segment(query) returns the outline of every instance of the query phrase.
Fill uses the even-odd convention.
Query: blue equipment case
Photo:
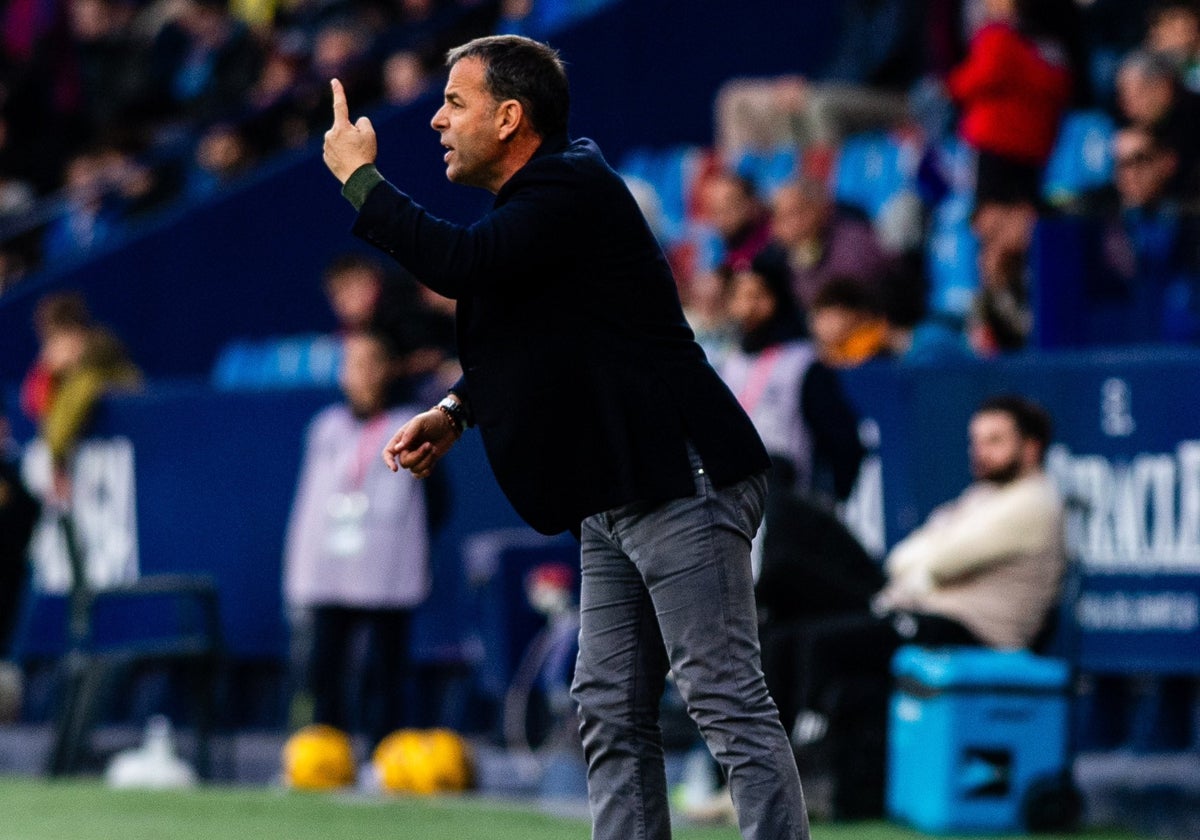
[[[927,649],[909,646],[898,651],[891,666],[897,683],[890,707],[887,807],[890,816],[929,833],[1024,831],[1030,798],[1065,777],[1068,759],[1068,724],[1070,669],[1066,662],[1021,651],[1002,652],[980,648]]]

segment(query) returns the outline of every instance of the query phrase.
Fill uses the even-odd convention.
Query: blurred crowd
[[[383,101],[404,105],[420,97],[436,82],[446,48],[492,31],[519,31],[547,19],[534,0],[5,0],[0,11],[0,292],[40,265],[86,251],[181,196],[201,196],[231,181],[277,151],[300,146],[327,127],[330,99],[328,79],[340,77],[352,99],[363,107]],[[542,0],[541,8],[569,5]]]
[[[726,294],[733,275],[761,253],[787,267],[802,329],[817,342],[824,361],[844,367],[882,356],[919,361],[1003,353],[1027,346],[1036,327],[1037,278],[1030,260],[1040,219],[1067,214],[1093,218],[1100,232],[1085,301],[1100,335],[1118,341],[1189,342],[1200,336],[1200,258],[1193,233],[1200,170],[1200,5],[1190,0],[933,0],[851,0],[841,5],[840,37],[824,70],[811,76],[728,80],[715,95],[714,143],[686,194],[689,231],[664,237],[690,319],[706,347],[718,352],[732,334]],[[40,265],[82,254],[178,198],[208,195],[281,150],[301,146],[326,127],[329,77],[340,77],[354,102],[408,104],[439,85],[445,48],[487,31],[538,33],[567,2],[523,0],[6,0],[0,44],[0,292]],[[834,183],[839,153],[864,133],[882,134],[915,159],[908,185],[879,206],[845,201]],[[1101,114],[1113,129],[1105,136],[1106,182],[1050,195],[1043,180],[1066,118],[1072,113]],[[947,308],[935,287],[934,220],[957,201],[972,265],[954,267],[970,301]],[[781,178],[753,164],[782,150],[794,161]],[[654,217],[659,198],[639,183],[646,215]]]
[[[1024,348],[1034,339],[1036,284],[1054,295],[1055,276],[1036,277],[1033,255],[1040,220],[1084,216],[1101,234],[1077,314],[1097,320],[1093,331],[1111,342],[1193,342],[1200,337],[1200,261],[1195,234],[1200,138],[1200,4],[1185,0],[1145,3],[1138,0],[946,0],[921,4],[894,0],[859,0],[842,4],[841,38],[828,67],[820,76],[730,80],[716,93],[714,147],[707,152],[689,198],[687,232],[667,240],[689,316],[708,349],[720,353],[732,320],[727,304],[731,280],[759,254],[786,264],[802,322],[828,364],[848,367],[877,357],[922,361],[971,356],[987,357]],[[870,133],[913,158],[910,179],[881,205],[841,200],[836,166],[847,142]],[[1046,185],[1047,166],[1070,114],[1086,114],[1107,128],[1099,157],[1110,163],[1099,183],[1083,181],[1053,195]],[[962,207],[965,244],[977,255],[970,264],[949,269],[967,277],[970,300],[960,307],[943,306],[932,286],[934,218],[951,205]],[[657,212],[655,196],[638,184],[649,216]],[[777,160],[796,161],[779,177]]]

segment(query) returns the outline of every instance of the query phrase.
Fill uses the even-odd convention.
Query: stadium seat
[[[1061,205],[1092,189],[1100,187],[1111,181],[1113,168],[1111,142],[1115,127],[1111,117],[1100,111],[1077,111],[1068,115],[1061,128],[1058,140],[1046,170],[1043,183],[1043,195],[1050,204]]]
[[[736,172],[754,183],[762,197],[767,198],[777,189],[795,176],[798,168],[798,157],[796,149],[791,146],[781,146],[771,150],[760,152],[746,151],[733,166]]]
[[[889,713],[889,744],[887,805],[889,815],[928,832],[981,831],[1069,831],[1077,826],[1084,805],[1072,771],[1079,740],[1073,719],[1081,636],[1075,613],[1083,583],[1083,565],[1075,559],[1068,563],[1059,598],[1028,650],[995,650],[977,647],[900,648],[891,664],[896,683]]]
[[[844,141],[838,154],[833,175],[833,193],[838,201],[858,207],[872,217],[876,216],[887,202],[897,194],[914,186],[917,167],[920,161],[920,152],[915,143],[901,140],[884,133],[870,133],[852,136]]]
[[[186,667],[196,680],[189,695],[194,712],[196,769],[201,778],[209,776],[210,738],[216,707],[216,686],[222,649],[217,590],[212,577],[201,575],[161,574],[144,576],[129,584],[97,590],[90,587],[72,521],[64,515],[60,520],[71,568],[72,587],[68,601],[68,649],[60,665],[62,689],[53,728],[53,736],[47,770],[54,777],[82,770],[88,753],[91,731],[110,705],[122,681],[135,667]],[[109,638],[104,613],[118,610],[127,616],[130,611],[139,610],[138,635]],[[126,618],[124,626],[133,626]]]
[[[675,244],[685,235],[688,217],[688,205],[691,192],[703,164],[704,150],[698,147],[684,145],[661,150],[637,149],[628,154],[620,167],[621,174],[641,179],[653,187],[661,204],[664,244]]]
[[[937,315],[948,315],[959,319],[967,314],[978,285],[977,242],[970,226],[971,199],[969,195],[958,194],[946,199],[933,211],[926,249],[927,268],[930,280],[930,312]]]

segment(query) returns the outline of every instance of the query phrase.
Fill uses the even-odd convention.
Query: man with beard
[[[882,811],[882,770],[887,697],[891,694],[890,661],[901,645],[969,645],[1003,649],[1030,648],[1057,599],[1066,559],[1065,554],[1062,499],[1042,465],[1053,427],[1043,408],[1020,396],[1005,395],[988,399],[973,413],[968,430],[970,460],[974,481],[960,496],[936,509],[925,523],[899,542],[886,557],[886,584],[873,600],[870,612],[816,620],[806,628],[797,672],[804,683],[799,693],[805,708],[794,723],[793,739],[800,747],[829,733],[834,741],[835,773],[839,773],[836,755],[852,755],[856,766],[875,768],[871,779],[835,780],[833,806],[838,817],[863,817]],[[859,743],[851,750],[839,749],[839,739],[877,732],[870,745]]]

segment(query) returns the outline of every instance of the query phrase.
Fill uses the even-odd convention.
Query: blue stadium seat
[[[1111,118],[1102,111],[1078,111],[1068,115],[1063,124],[1052,156],[1048,164],[1043,183],[1043,195],[1051,204],[1061,204],[1074,198],[1087,191],[1104,185],[1111,180],[1113,170],[1111,142],[1115,127]]]
[[[977,243],[970,226],[971,200],[969,195],[958,194],[946,199],[933,211],[926,251],[927,268],[930,280],[930,313],[941,315],[950,315],[958,318],[966,315],[978,285]]]
[[[668,244],[677,242],[684,236],[687,222],[687,202],[692,187],[699,173],[703,160],[704,151],[699,147],[683,145],[660,150],[646,149],[636,149],[628,154],[619,169],[622,174],[640,179],[650,184],[658,195],[663,215],[663,236]]]
[[[874,218],[886,202],[899,193],[914,186],[920,152],[916,144],[899,140],[885,133],[868,133],[847,138],[839,152],[833,175],[833,189],[836,200],[859,207]]]
[[[770,150],[761,152],[745,151],[733,167],[735,171],[755,184],[761,196],[768,197],[777,189],[796,175],[798,168],[798,157],[796,149],[791,146],[781,146]]]

